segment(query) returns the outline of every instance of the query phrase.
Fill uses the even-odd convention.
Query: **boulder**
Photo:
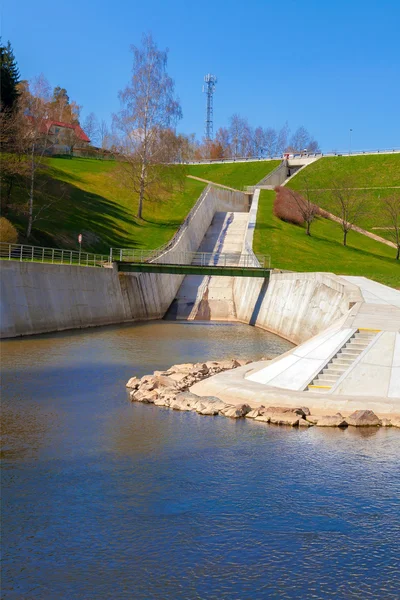
[[[346,420],[339,414],[335,415],[325,416],[318,416],[315,424],[319,427],[336,427],[345,428],[348,424]],[[309,418],[306,419],[309,420]]]
[[[228,370],[236,368],[242,365],[236,360],[234,359],[231,360],[227,360],[219,361],[218,365],[221,370]]]
[[[199,406],[196,410],[199,414],[206,415],[216,415],[227,406],[225,402],[221,401],[218,397],[208,396],[210,397],[202,397],[200,401],[198,402]]]
[[[247,419],[248,418],[252,418],[254,419],[263,414],[262,413],[262,412],[265,407],[264,406],[260,406],[253,409],[245,415]]]
[[[301,417],[294,413],[291,412],[281,413],[281,414],[277,413],[269,414],[270,418],[269,423],[279,425],[297,426]]]
[[[138,389],[138,388],[140,384],[140,379],[136,377],[131,377],[133,378],[130,378],[126,385],[126,387],[134,390]]]
[[[390,419],[386,418],[382,418],[381,421],[381,426],[384,427],[391,427],[392,425],[392,423]]]
[[[318,422],[318,418],[320,417],[313,415],[307,415],[306,414],[305,419],[313,425],[314,425]]]
[[[140,390],[130,392],[130,397],[131,401],[141,402],[146,403],[154,403],[154,402],[158,397],[158,392],[155,390],[146,390],[138,389]]]
[[[300,409],[303,413],[305,416],[309,416],[311,414],[309,408],[304,406],[303,406],[301,407],[300,408]]]
[[[178,373],[188,373],[192,370],[194,366],[193,363],[186,363],[184,364],[179,364],[171,366],[166,372],[169,376],[169,374]]]
[[[267,414],[262,414],[254,418],[255,421],[257,421],[269,423],[270,421],[271,416]],[[247,414],[246,416],[248,416]]]
[[[290,413],[302,416],[306,416],[306,415],[302,409],[302,408],[298,407],[294,407],[276,406],[270,406],[270,407],[265,408],[264,413],[275,414],[283,414]]]
[[[201,399],[202,398],[197,395],[187,391],[183,392],[181,392],[176,395],[176,401],[186,407],[184,410],[193,410]]]
[[[362,427],[369,426],[377,426],[381,424],[380,420],[374,412],[370,410],[357,410],[348,417],[346,419],[348,425],[359,427],[364,426]]]
[[[251,409],[249,405],[245,404],[239,404],[234,406],[232,405],[227,405],[224,409],[220,411],[221,414],[227,417],[234,418],[240,418],[245,416]]]
[[[391,417],[390,422],[391,420],[391,425],[394,427],[400,428],[400,416],[393,416],[395,417]]]
[[[314,424],[310,422],[304,418],[299,418],[298,426],[301,427],[312,427],[313,425]]]

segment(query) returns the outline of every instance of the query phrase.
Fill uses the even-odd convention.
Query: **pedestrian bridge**
[[[110,255],[110,262],[116,263],[119,272],[132,272],[161,273],[191,275],[214,275],[232,277],[254,277],[269,278],[271,269],[269,256],[261,255],[237,253],[203,252],[168,252],[160,255],[155,251],[148,251],[112,249]]]

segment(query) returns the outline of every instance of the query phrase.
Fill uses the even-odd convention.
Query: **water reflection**
[[[301,431],[242,420],[207,417],[127,402],[125,382],[134,373],[139,375],[180,362],[227,358],[231,356],[257,358],[269,352],[286,351],[291,344],[264,332],[241,325],[180,324],[160,322],[11,340],[1,343],[3,370],[3,413],[5,441],[2,477],[4,554],[2,599],[86,598],[122,598],[176,600],[194,598],[237,600],[260,598],[397,598],[400,587],[398,561],[400,532],[398,458],[400,447],[400,434],[396,429],[334,430],[313,428]]]

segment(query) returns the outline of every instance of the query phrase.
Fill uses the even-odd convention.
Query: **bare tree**
[[[308,153],[312,153],[319,152],[319,147],[318,142],[311,137],[308,131],[304,126],[300,126],[295,132],[291,138],[290,143],[290,150],[294,152],[302,152],[306,150]]]
[[[21,94],[19,101],[20,129],[18,134],[21,138],[21,144],[23,144],[27,159],[29,174],[28,209],[28,221],[26,233],[26,238],[30,237],[34,220],[34,204],[36,177],[38,172],[43,166],[43,159],[46,152],[52,144],[49,135],[50,129],[48,115],[51,92],[50,86],[44,76],[40,75],[39,77],[33,80],[28,90]]]
[[[332,184],[332,188],[330,192],[335,208],[335,212],[340,224],[343,234],[343,245],[346,246],[348,233],[351,231],[365,211],[367,197],[365,191],[360,192],[360,190],[355,189],[353,178],[349,177],[339,180],[335,180]]]
[[[108,149],[110,145],[111,133],[107,123],[104,119],[100,123],[99,127],[98,140],[100,144],[100,146],[103,150]]]
[[[92,146],[96,146],[98,144],[100,132],[100,126],[97,117],[92,111],[86,118],[83,125],[83,129],[86,134],[89,138]]]
[[[174,94],[174,82],[166,72],[168,51],[160,51],[150,35],[143,36],[141,48],[132,46],[133,58],[132,76],[129,84],[119,95],[122,107],[118,114],[114,116],[114,125],[120,136],[119,149],[129,173],[129,187],[139,195],[137,217],[142,219],[143,203],[157,184],[162,185],[163,164],[167,168],[166,160],[170,152],[168,145],[170,137],[162,134],[173,126],[182,115],[180,105]]]
[[[396,256],[396,260],[399,260],[400,256],[400,195],[392,195],[388,197],[382,199],[383,209],[385,214],[390,224],[386,230],[390,237],[391,237],[397,248]]]
[[[264,155],[265,151],[265,130],[260,126],[258,126],[254,131],[253,145],[254,155],[258,157],[262,157]]]
[[[276,151],[277,155],[282,155],[285,150],[287,146],[288,142],[288,139],[290,131],[288,123],[286,122],[282,128],[280,130],[277,135],[276,147]]]
[[[277,134],[275,129],[270,127],[265,130],[264,134],[264,138],[265,152],[269,158],[271,158],[277,155]]]
[[[220,145],[223,149],[224,157],[229,157],[232,155],[231,146],[231,141],[230,134],[229,130],[225,127],[220,127],[217,131],[215,137],[215,142]]]
[[[318,207],[314,202],[316,191],[311,189],[307,178],[303,175],[302,180],[302,188],[300,191],[296,191],[289,188],[286,188],[298,209],[299,212],[306,225],[306,235],[311,236],[311,225],[319,211]]]

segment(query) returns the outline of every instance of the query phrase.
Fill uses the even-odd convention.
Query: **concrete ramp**
[[[184,279],[175,299],[166,314],[165,319],[170,320],[235,320],[236,314],[233,296],[233,277],[187,275]],[[213,253],[212,265],[219,265],[219,255],[230,253],[235,254],[241,254],[245,233],[246,233],[249,213],[241,212],[216,212],[212,221],[199,247],[197,252]]]

